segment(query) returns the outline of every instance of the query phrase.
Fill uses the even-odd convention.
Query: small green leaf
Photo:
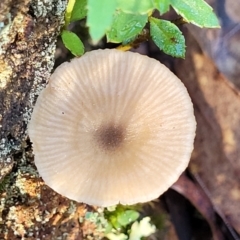
[[[76,34],[72,32],[66,30],[62,30],[64,31],[61,34],[62,40],[66,48],[69,49],[72,54],[76,56],[80,56],[83,55],[84,51],[84,46],[82,42]]]
[[[180,14],[185,20],[194,24],[200,27],[214,28],[219,27],[220,27],[218,20],[218,19],[214,13],[212,8],[205,1],[201,0],[170,0],[170,2],[172,6],[178,14]]]
[[[122,12],[121,10],[117,10],[115,14],[111,28],[107,33],[107,38],[108,42],[119,43],[133,38],[139,34],[142,30],[146,23],[148,18],[148,14],[141,15]]]
[[[72,22],[75,21],[80,20],[86,17],[87,13],[87,0],[76,0],[76,1],[72,10],[71,17],[70,21]]]
[[[121,229],[121,225],[118,221],[117,218],[117,216],[112,215],[109,217],[109,221],[112,226],[117,230]]]
[[[65,26],[67,29],[68,24],[69,26],[70,21],[73,8],[74,8],[75,0],[69,0],[67,6],[65,14]]]
[[[117,216],[117,220],[120,225],[124,227],[128,225],[130,223],[134,222],[139,217],[139,213],[133,210],[127,210],[123,212]]]
[[[118,8],[125,12],[130,13],[136,13],[145,14],[154,9],[154,5],[152,0],[117,0],[117,8]]]
[[[170,22],[165,20],[162,20],[151,17],[150,20],[150,34],[153,40],[158,47],[167,54],[168,54],[174,57],[179,57],[184,58],[185,54],[185,39],[180,30],[179,30],[177,26]]]
[[[153,0],[155,1],[155,5],[157,9],[158,9],[161,14],[163,14],[169,11],[170,5],[170,0]]]
[[[93,41],[96,43],[97,42],[103,37],[106,32],[110,27],[113,19],[113,15],[115,11],[116,7],[116,1],[114,0],[88,0],[88,11],[87,24],[90,28],[89,31]]]

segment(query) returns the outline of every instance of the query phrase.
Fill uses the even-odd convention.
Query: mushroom
[[[79,58],[74,59],[59,66],[52,75],[46,88],[41,92],[35,105],[29,126],[29,135],[32,142],[35,156],[35,163],[40,174],[47,185],[60,194],[76,201],[99,206],[109,206],[117,204],[132,204],[149,201],[157,198],[175,182],[188,165],[193,147],[196,126],[192,103],[186,89],[183,84],[174,74],[158,61],[137,53],[106,49],[92,51]]]

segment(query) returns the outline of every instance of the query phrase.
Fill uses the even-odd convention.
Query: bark
[[[52,239],[81,239],[94,234],[94,239],[102,239],[102,233],[96,234],[96,224],[85,220],[86,211],[97,211],[83,204],[74,202],[61,196],[45,185],[38,173],[34,164],[34,159],[30,142],[27,133],[27,126],[30,119],[34,104],[39,93],[45,86],[54,65],[54,58],[56,43],[64,18],[64,12],[67,4],[67,0],[1,0],[0,7],[0,239]]]
[[[34,103],[40,91],[45,85],[54,64],[55,43],[63,20],[64,11],[66,4],[66,0],[42,1],[44,0],[4,0],[0,5],[0,101],[0,173],[0,180],[12,169],[15,153],[22,152],[26,145],[27,133],[26,129],[30,118]]]

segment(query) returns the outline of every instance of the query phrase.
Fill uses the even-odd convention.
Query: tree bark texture
[[[40,91],[46,84],[54,64],[55,43],[63,22],[64,12],[66,5],[66,0],[55,0],[51,1],[37,0],[3,0],[0,4],[0,180],[12,169],[15,154],[23,150],[26,145],[25,142],[27,138],[27,125],[30,119],[33,106]]]

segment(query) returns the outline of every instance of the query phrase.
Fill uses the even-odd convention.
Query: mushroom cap
[[[71,199],[89,204],[101,206],[109,206],[117,204],[132,204],[149,201],[158,197],[176,181],[188,165],[193,147],[196,124],[194,116],[192,103],[186,89],[180,80],[162,64],[155,60],[137,53],[106,49],[91,51],[80,58],[76,58],[69,62],[64,63],[55,70],[47,86],[40,94],[36,103],[28,129],[35,156],[35,163],[45,183],[57,192]]]

